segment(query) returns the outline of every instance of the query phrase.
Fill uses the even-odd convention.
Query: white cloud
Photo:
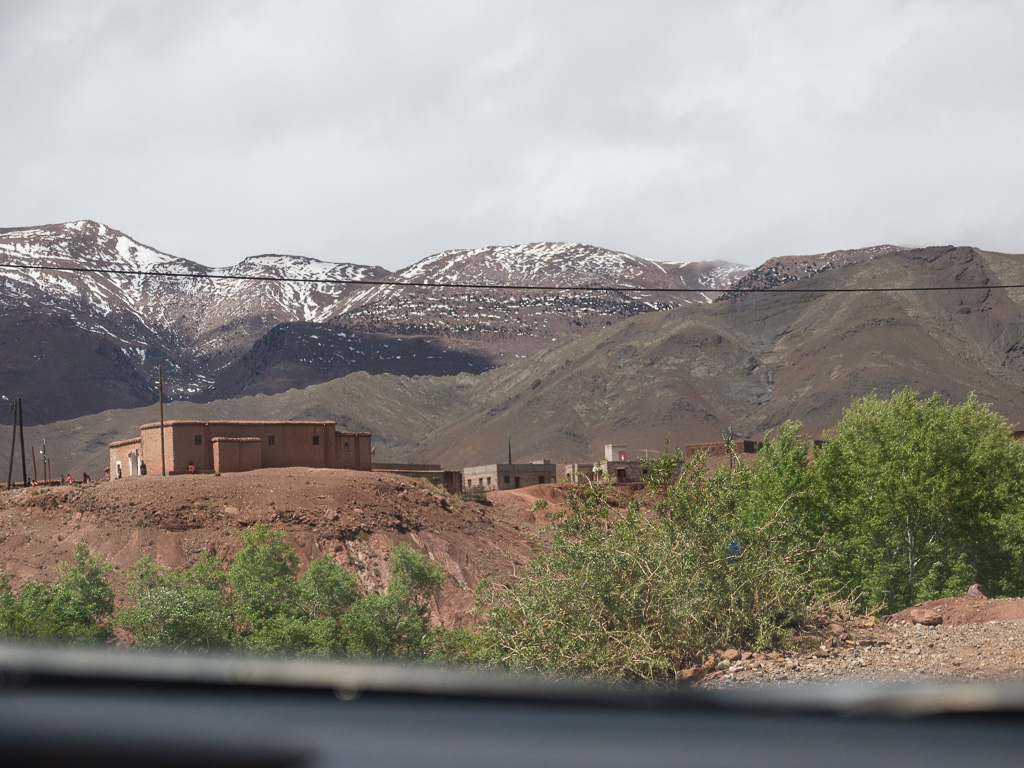
[[[284,252],[399,267],[446,248],[555,239],[584,241],[662,259],[720,258],[752,264],[774,255],[892,242],[972,244],[1007,251],[1024,251],[1024,215],[1016,192],[1024,165],[1024,148],[1015,134],[1024,112],[1019,94],[1024,55],[1014,37],[1024,16],[1021,3],[876,0],[846,4],[802,2],[328,2],[0,2],[0,83],[7,107],[0,111],[3,227],[96,217],[157,248],[215,266],[261,252]]]

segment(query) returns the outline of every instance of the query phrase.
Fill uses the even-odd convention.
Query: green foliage
[[[705,653],[722,646],[766,647],[783,643],[790,629],[816,608],[816,599],[806,577],[806,564],[782,507],[752,526],[736,501],[747,474],[723,468],[712,475],[701,460],[678,466],[679,479],[669,485],[659,472],[650,482],[656,509],[645,514],[635,502],[623,511],[609,506],[606,487],[586,488],[569,494],[567,515],[554,526],[550,547],[536,556],[513,583],[482,593],[482,609],[487,618],[485,637],[492,659],[511,668],[618,678],[667,679],[685,667],[700,663]],[[676,469],[677,457],[671,455],[663,463]]]
[[[110,565],[100,556],[91,556],[87,544],[77,543],[72,563],[62,563],[57,570],[58,578],[52,586],[30,581],[17,595],[12,592],[6,575],[0,578],[0,634],[18,639],[57,641],[76,643],[100,643],[109,641],[112,636],[109,619],[113,612],[114,593],[109,583]]]
[[[192,568],[177,570],[164,568],[146,556],[130,569],[126,595],[131,603],[117,612],[116,625],[129,632],[136,647],[196,652],[233,648],[252,653],[315,656],[357,655],[361,656],[438,659],[449,651],[467,657],[473,641],[454,631],[444,631],[431,625],[429,602],[444,580],[444,569],[399,543],[391,550],[392,579],[386,590],[360,597],[355,576],[343,569],[327,554],[313,560],[303,574],[298,577],[298,558],[281,532],[259,524],[241,534],[241,547],[228,568],[212,554],[203,553]],[[0,582],[0,633],[17,636],[42,636],[37,620],[48,608],[49,588],[30,584],[19,596],[12,593],[5,577]],[[83,561],[75,571],[67,569],[68,585],[88,586],[77,573],[93,561]]]
[[[963,594],[971,583],[980,582],[992,593],[1022,593],[1024,578],[1020,568],[1024,490],[1024,445],[1013,439],[1006,421],[972,396],[960,406],[950,406],[937,395],[922,400],[916,392],[905,390],[884,401],[873,395],[857,401],[845,412],[834,437],[816,454],[817,520],[836,544],[836,558],[821,565],[821,573],[861,591],[864,606],[876,605],[894,611],[916,602],[949,594]]]
[[[240,536],[242,547],[235,556],[228,570],[228,582],[231,587],[232,602],[241,620],[251,623],[279,615],[294,615],[298,609],[298,558],[289,544],[285,541],[283,533],[272,529],[264,522],[242,532]]]
[[[644,479],[647,486],[663,494],[667,492],[670,487],[678,476],[679,469],[684,463],[684,456],[679,449],[671,450],[668,436],[665,442],[665,449],[662,454],[655,458],[645,457],[640,458],[641,467],[646,471]]]
[[[118,611],[117,624],[132,634],[136,646],[144,648],[157,647],[178,650],[205,651],[228,647],[231,643],[234,629],[232,615],[225,590],[227,580],[221,561],[205,551],[191,568],[180,571],[164,569],[148,556],[137,562],[129,573],[127,594],[136,604]]]
[[[391,580],[386,590],[381,593],[370,593],[351,607],[342,619],[342,624],[347,640],[347,651],[356,656],[406,658],[424,658],[432,653],[433,634],[429,622],[429,601],[444,582],[444,568],[416,554],[407,544],[396,544],[391,551]]]
[[[313,620],[324,619],[339,621],[347,609],[359,599],[358,585],[354,575],[342,569],[328,553],[311,561],[309,567],[298,581],[298,592],[300,607],[304,615]]]
[[[432,625],[430,603],[446,577],[444,569],[403,544],[395,544],[390,553],[392,578],[386,589],[360,596],[355,576],[339,566],[329,554],[314,559],[302,575],[298,577],[298,559],[281,532],[259,524],[240,535],[241,548],[228,568],[213,554],[203,553],[192,567],[178,570],[165,568],[148,556],[135,563],[127,574],[126,604],[112,621],[114,595],[107,578],[111,567],[99,556],[91,557],[85,544],[77,545],[74,562],[62,564],[53,586],[32,582],[15,594],[6,575],[0,574],[0,637],[91,642],[111,640],[113,625],[127,632],[136,647],[196,652],[236,648],[250,653],[313,656],[348,655],[442,661],[475,657],[479,644],[475,636],[462,630],[445,630]]]

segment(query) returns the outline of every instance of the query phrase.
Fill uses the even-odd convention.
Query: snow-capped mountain
[[[881,245],[864,248],[833,251],[821,254],[773,257],[740,277],[732,285],[732,289],[762,289],[771,288],[808,277],[819,273],[904,250],[905,248],[893,245]],[[727,292],[718,298],[729,298]]]
[[[35,406],[26,405],[26,418],[41,422],[113,407],[142,405],[155,399],[156,365],[162,365],[167,397],[202,399],[299,387],[359,370],[412,374],[447,374],[485,369],[637,314],[712,298],[749,270],[721,262],[660,263],[587,245],[547,243],[440,252],[393,274],[379,267],[324,262],[298,256],[259,255],[227,268],[211,268],[149,247],[116,230],[91,220],[65,224],[0,230],[0,272],[0,351],[6,362],[0,382],[0,393],[36,392]],[[696,289],[695,293],[444,288],[443,284],[551,288],[599,286]],[[359,280],[430,284],[438,287],[356,284]]]
[[[388,278],[401,285],[374,286],[351,293],[334,322],[353,329],[400,335],[437,335],[456,340],[460,346],[491,354],[495,362],[532,353],[555,342],[575,337],[623,318],[689,303],[707,303],[749,270],[726,262],[658,262],[585,244],[541,242],[522,245],[446,251],[428,257]],[[513,288],[449,288],[445,285],[476,286],[517,286]],[[656,289],[688,289],[693,292],[660,292]],[[610,290],[580,292],[574,288],[605,288]],[[654,290],[639,292],[622,290],[647,287]]]

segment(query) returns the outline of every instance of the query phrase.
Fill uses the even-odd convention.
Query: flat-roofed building
[[[173,420],[164,422],[162,430],[159,422],[142,425],[139,437],[109,444],[111,479],[147,474],[160,474],[164,465],[168,474],[245,471],[263,468],[287,467],[339,468],[369,471],[371,467],[371,434],[367,432],[338,432],[335,422],[289,421],[210,421]]]
[[[542,484],[550,484],[556,482],[556,465],[546,460],[529,463],[483,465],[463,468],[462,473],[465,490],[481,491],[506,490]]]
[[[691,461],[698,455],[702,453],[705,457],[705,465],[710,469],[714,469],[724,464],[733,465],[736,460],[746,463],[752,462],[763,446],[763,442],[745,439],[731,440],[731,451],[730,444],[723,441],[719,442],[686,445],[684,454],[686,461]]]
[[[374,472],[387,472],[413,478],[421,478],[427,480],[436,486],[442,487],[450,493],[460,493],[463,488],[462,472],[458,470],[445,470],[438,464],[394,463],[382,463],[374,462],[372,468]]]

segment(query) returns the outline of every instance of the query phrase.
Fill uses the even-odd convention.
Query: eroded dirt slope
[[[121,591],[127,569],[146,553],[165,566],[176,568],[193,564],[201,551],[209,550],[228,562],[237,550],[239,532],[260,521],[282,530],[299,555],[303,570],[311,559],[327,552],[357,575],[363,589],[378,589],[390,579],[386,554],[393,543],[402,541],[446,567],[448,578],[434,608],[445,626],[469,626],[473,591],[481,578],[500,577],[528,561],[534,533],[547,519],[532,513],[530,499],[509,499],[496,503],[453,496],[422,481],[381,473],[296,468],[265,470],[221,476],[155,476],[66,487],[17,489],[0,493],[0,566],[17,589],[28,580],[51,581],[57,563],[71,559],[76,542],[83,541],[115,565],[114,586]]]

